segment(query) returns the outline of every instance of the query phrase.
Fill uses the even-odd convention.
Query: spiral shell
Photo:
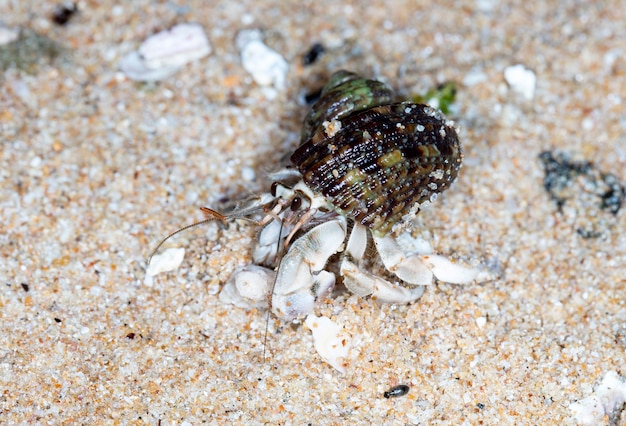
[[[456,178],[463,156],[454,123],[446,119],[443,114],[427,105],[406,102],[392,103],[393,92],[381,82],[363,79],[351,73],[340,71],[333,76],[322,92],[321,98],[314,104],[303,125],[302,143],[290,158],[301,173],[304,181],[314,192],[323,194],[339,213],[349,217],[371,229],[375,236],[385,236],[403,216],[419,211],[419,206],[447,188]]]

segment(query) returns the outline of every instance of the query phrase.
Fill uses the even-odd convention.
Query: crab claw
[[[329,258],[336,253],[341,250],[346,234],[346,222],[344,218],[339,218],[320,224],[308,231],[301,237],[291,244],[287,253],[280,262],[273,294],[271,298],[272,312],[280,318],[286,320],[291,320],[297,317],[311,312],[317,300],[330,292],[335,283],[335,275],[323,269]]]

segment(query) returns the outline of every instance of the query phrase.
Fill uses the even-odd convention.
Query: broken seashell
[[[137,51],[127,54],[120,62],[120,68],[130,79],[138,81],[159,81],[171,75],[188,63],[208,55],[212,50],[203,28],[198,24],[179,24],[168,30],[155,34],[144,41]]]
[[[146,272],[148,276],[154,276],[160,273],[174,270],[178,268],[183,261],[185,250],[184,248],[169,248],[161,254],[155,255],[152,258]]]
[[[242,63],[245,70],[251,74],[255,82],[262,86],[272,86],[280,90],[284,89],[288,67],[286,60],[278,53],[263,43],[260,30],[243,30],[237,35],[236,44],[240,51]]]
[[[0,26],[0,46],[8,44],[18,39],[19,34],[19,30],[13,29],[8,28],[1,25]]]
[[[346,373],[345,365],[351,344],[350,337],[346,332],[342,331],[341,327],[328,318],[323,316],[318,317],[312,314],[306,317],[305,324],[312,331],[315,349],[322,358],[326,362],[343,374]]]

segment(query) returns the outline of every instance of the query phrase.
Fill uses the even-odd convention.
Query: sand
[[[395,1],[235,2],[78,2],[79,11],[62,27],[49,20],[54,3],[1,2],[3,26],[26,28],[59,44],[63,50],[21,69],[6,65],[0,81],[0,424],[385,424],[577,424],[571,404],[589,396],[608,371],[626,377],[626,215],[623,207],[614,213],[602,206],[606,173],[622,184],[626,181],[626,5],[622,2],[463,1],[427,2]],[[344,375],[322,360],[315,350],[306,325],[285,323],[271,317],[265,343],[266,310],[245,310],[220,303],[217,294],[235,267],[248,263],[256,229],[245,223],[214,224],[186,232],[167,243],[187,250],[178,269],[146,279],[147,258],[158,240],[177,228],[203,218],[200,205],[221,209],[228,201],[269,190],[267,176],[296,148],[306,107],[302,98],[318,89],[333,71],[344,68],[384,80],[407,98],[452,80],[459,92],[449,116],[459,124],[466,161],[456,182],[417,218],[415,232],[429,240],[437,253],[484,265],[499,274],[492,282],[462,286],[437,283],[412,305],[385,306],[344,293],[323,302],[315,311],[339,324],[353,340]],[[213,51],[159,83],[133,82],[117,69],[120,59],[150,35],[184,21],[204,26]],[[261,29],[264,43],[288,61],[284,87],[260,86],[244,68],[235,41],[242,29]],[[590,173],[576,175],[567,164],[555,165],[561,187],[546,186],[543,152],[565,152],[572,161],[589,162]],[[302,59],[317,41],[325,47],[324,55],[306,66]],[[626,424],[619,408],[599,419],[600,424]],[[382,394],[398,384],[411,386],[407,395],[386,399]],[[537,78],[529,90],[527,75]]]

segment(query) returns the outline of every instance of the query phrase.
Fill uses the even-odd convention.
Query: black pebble
[[[77,11],[77,7],[75,3],[61,3],[56,6],[53,12],[52,17],[53,22],[58,25],[62,26],[67,24],[72,17]]]
[[[385,398],[397,397],[405,395],[409,392],[410,388],[409,386],[405,385],[398,385],[385,392],[383,394]]]
[[[303,57],[303,65],[307,66],[312,64],[318,60],[325,51],[325,49],[323,45],[319,43],[315,43]]]

